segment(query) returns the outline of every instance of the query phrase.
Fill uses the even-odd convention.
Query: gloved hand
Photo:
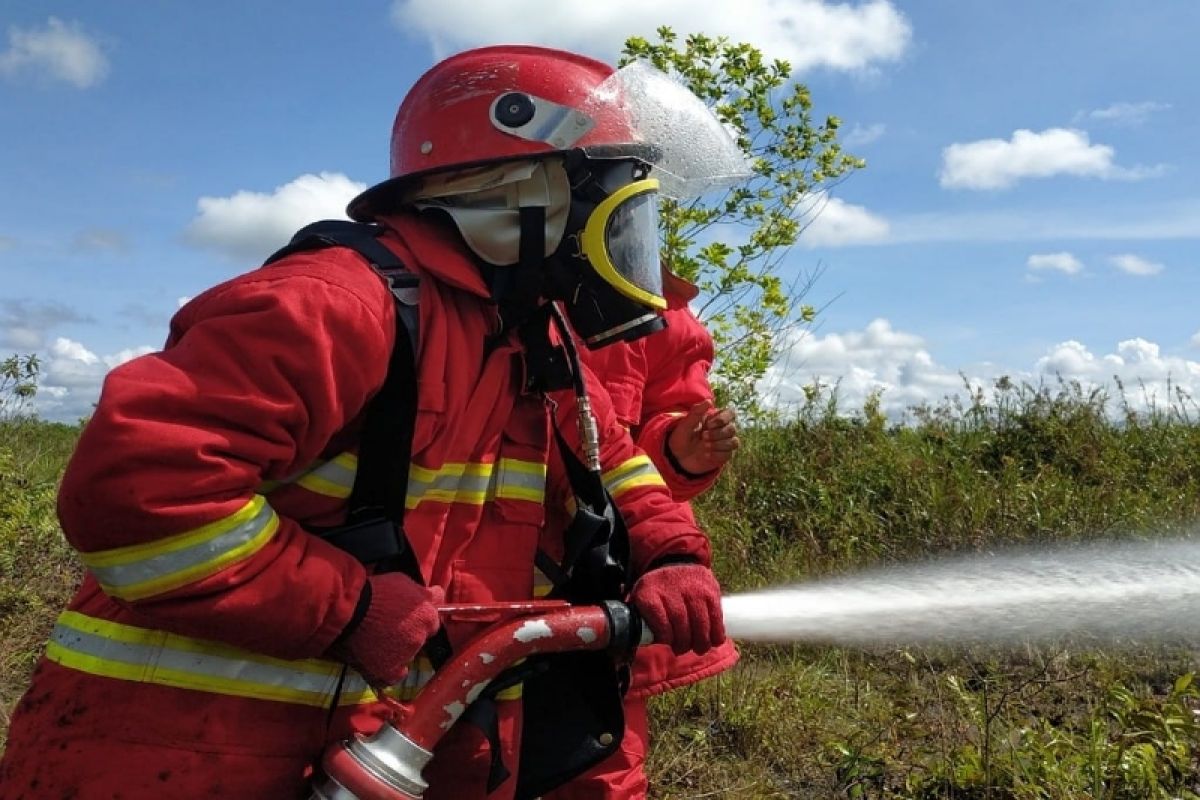
[[[700,564],[667,564],[648,571],[636,581],[630,594],[630,602],[640,613],[653,635],[655,643],[668,644],[676,655],[691,651],[702,654],[725,641],[725,635],[721,605],[720,587],[710,568]]]
[[[369,604],[359,623],[330,650],[330,655],[350,665],[374,685],[390,685],[402,679],[407,672],[407,668],[423,645],[441,627],[436,605],[444,600],[444,591],[438,587],[426,588],[398,571],[370,576],[369,581]]]

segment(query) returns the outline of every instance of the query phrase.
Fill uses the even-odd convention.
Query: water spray
[[[1200,539],[1085,546],[1007,554],[1001,557],[949,559],[727,597],[722,602],[727,634],[738,641],[843,645],[1009,643],[1081,638],[1091,640],[1200,641]],[[436,744],[490,681],[515,661],[535,654],[580,650],[604,650],[628,656],[636,643],[650,641],[634,611],[617,601],[598,606],[573,606],[561,601],[532,601],[484,606],[446,606],[442,612],[455,617],[501,618],[443,666],[396,722],[384,723],[375,735],[354,737],[327,750],[311,800],[420,800],[427,785],[420,775]]]
[[[1001,556],[956,558],[861,573],[794,586],[726,597],[722,603],[728,635],[743,642],[805,643],[862,646],[885,644],[918,645],[1001,644],[1048,642],[1069,638],[1101,644],[1120,641],[1200,641],[1200,540],[1188,539],[1082,545],[1008,553]]]

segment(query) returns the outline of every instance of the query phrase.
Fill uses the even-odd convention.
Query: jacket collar
[[[396,235],[415,260],[421,271],[430,274],[442,282],[480,297],[490,298],[491,294],[477,264],[451,220],[435,212],[420,213],[413,211],[407,211],[380,217],[379,221]]]

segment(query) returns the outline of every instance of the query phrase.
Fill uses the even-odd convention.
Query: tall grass
[[[57,482],[78,435],[77,427],[40,422],[23,417],[0,421],[0,731],[7,731],[8,714],[19,696],[58,611],[67,603],[81,576],[81,569],[58,529],[54,508]]]
[[[988,650],[783,648],[745,647],[741,666],[719,678],[656,700],[652,768],[657,797],[822,798],[1129,798],[1200,798],[1200,693],[1193,678],[1198,658],[1185,648],[1148,647],[1105,653],[1062,649]],[[985,551],[1010,545],[1166,534],[1189,530],[1200,511],[1200,432],[1182,404],[1138,414],[1126,400],[1071,384],[1035,387],[1002,381],[988,394],[976,391],[933,407],[914,408],[906,425],[892,425],[880,412],[877,397],[849,415],[839,408],[836,395],[815,393],[788,419],[749,431],[735,464],[696,509],[713,538],[718,571],[731,592],[956,551]]]

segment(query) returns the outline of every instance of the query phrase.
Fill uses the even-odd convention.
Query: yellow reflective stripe
[[[294,481],[298,485],[315,493],[340,499],[348,498],[352,489],[357,469],[357,456],[347,452],[314,466]]]
[[[146,544],[82,555],[82,559],[106,593],[124,600],[138,600],[175,589],[215,573],[254,554],[273,536],[279,525],[279,518],[262,496],[257,496],[242,509],[230,516],[195,531]]]
[[[187,548],[220,535],[254,518],[261,510],[266,501],[262,495],[255,495],[249,502],[234,514],[192,530],[149,542],[90,553],[81,554],[86,566],[93,567],[127,564]]]
[[[338,703],[343,706],[374,702],[378,698],[360,675],[350,669],[342,680],[343,665],[321,659],[285,660],[254,653],[219,643],[104,620],[68,610],[59,616],[46,649],[47,658],[66,667],[99,676],[238,697],[285,702],[317,707],[327,707],[341,683]],[[385,690],[385,694],[403,700],[412,700],[434,675],[432,665],[424,655],[414,661],[405,680]],[[520,696],[519,685],[499,694],[497,700],[515,699]]]
[[[539,503],[544,502],[547,467],[545,463],[501,457],[498,462],[450,462],[434,469],[415,464],[410,465],[410,474],[405,507],[411,511],[425,501],[479,505],[495,499],[518,500]],[[296,477],[279,482],[263,483],[263,491],[288,484],[294,484],[319,495],[340,499],[349,498],[356,476],[358,461],[355,455],[347,452],[313,467]]]
[[[47,647],[47,658],[64,666],[101,676],[249,698],[289,702],[320,707],[329,703],[342,671],[341,664],[316,659],[289,661],[251,653],[226,645],[107,621],[68,611],[60,616]],[[347,682],[347,689],[360,694],[367,690],[363,681],[355,674]]]
[[[610,494],[615,498],[635,488],[650,486],[666,488],[666,485],[660,474],[657,473],[632,477],[610,487]]]
[[[606,487],[614,498],[632,489],[647,486],[657,486],[665,488],[666,484],[647,455],[639,455],[628,460],[612,470],[604,473],[602,477]]]
[[[470,463],[450,462],[437,469],[431,469],[415,465],[410,466],[410,475],[405,508],[413,509],[426,500],[447,503],[464,503],[474,505],[480,505],[487,501],[495,467],[493,463]]]
[[[606,484],[619,481],[622,478],[632,472],[641,470],[648,465],[652,467],[652,463],[648,456],[642,454],[631,458],[623,462],[615,468],[604,472],[602,476],[603,480]]]
[[[553,583],[547,575],[535,566],[533,574],[533,586],[532,593],[534,598],[544,598],[552,591],[554,587]]]
[[[431,469],[415,465],[411,468],[406,508],[413,509],[426,501],[480,505],[495,499],[507,499],[543,503],[545,498],[546,468],[545,463],[503,458],[496,463],[448,463],[437,469]]]
[[[544,502],[547,471],[547,465],[540,462],[533,462],[507,458],[502,458],[499,463],[500,467],[500,474],[495,493],[495,498],[531,501],[540,504]]]
[[[498,701],[508,701],[520,699],[522,695],[523,688],[523,684],[516,684],[497,693],[495,699]]]

